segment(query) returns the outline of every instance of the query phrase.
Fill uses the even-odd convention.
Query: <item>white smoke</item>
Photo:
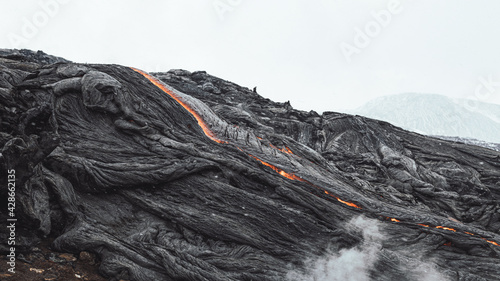
[[[287,274],[287,280],[292,281],[359,281],[370,281],[370,272],[374,267],[378,259],[382,249],[382,243],[385,238],[380,229],[381,224],[378,220],[368,219],[362,216],[351,219],[347,226],[348,231],[361,231],[363,236],[363,242],[358,246],[348,249],[344,249],[336,253],[330,253],[325,257],[315,260],[310,259],[305,263],[309,265],[309,270],[306,274],[293,270]],[[410,279],[420,281],[443,281],[447,279],[438,272],[432,263],[422,261],[413,254],[410,258],[404,253],[395,253],[407,261],[405,264],[412,264],[411,268],[402,269]]]
[[[377,256],[382,246],[383,235],[379,232],[379,225],[378,221],[370,220],[362,216],[360,216],[350,221],[346,227],[350,230],[358,231],[361,230],[363,234],[363,242],[360,246],[349,249],[343,249],[338,254],[332,253],[327,257],[316,261],[312,265],[312,269],[308,277],[292,272],[288,276],[289,280],[331,281],[342,280],[347,280],[366,281],[370,280],[369,275],[369,270],[372,269],[377,259]]]

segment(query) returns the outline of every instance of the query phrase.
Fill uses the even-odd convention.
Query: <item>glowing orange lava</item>
[[[251,157],[255,159],[264,165],[271,168],[282,176],[292,180],[296,180],[304,182],[306,182],[307,181],[298,176],[294,174],[288,173],[281,169],[277,168],[277,167],[262,160],[257,157],[250,154],[247,154]]]
[[[457,232],[457,230],[456,229],[442,226],[434,226],[433,228],[446,230],[449,231]],[[485,238],[478,237],[485,241],[496,246],[500,246],[500,244],[494,241],[488,240]],[[462,232],[465,234],[469,234],[467,235],[475,236],[475,234],[470,232],[464,231]],[[416,224],[427,228],[431,227],[429,225],[421,224]],[[443,244],[446,246],[451,246],[451,242]]]
[[[208,126],[197,112],[182,100],[165,86],[165,84],[158,79],[152,76],[145,72],[135,68],[130,68],[142,75],[146,78],[152,83],[163,91],[169,95],[175,100],[190,113],[192,114],[207,137],[214,141],[218,143],[228,143],[215,137],[215,135],[208,127]]]
[[[340,197],[332,196],[334,197],[340,202],[351,207],[357,208],[360,209],[362,208],[357,205],[351,202],[345,201],[339,198]]]
[[[485,238],[481,238],[487,242],[497,246],[500,246],[498,243],[490,240],[486,240]]]
[[[360,209],[362,209],[361,207],[351,202],[345,201],[334,195],[333,195],[327,191],[325,190],[324,189],[324,193],[334,198],[340,202],[348,206]]]
[[[293,154],[291,155],[295,154],[290,150],[290,148],[286,146],[283,148],[278,148],[272,144],[269,144],[269,146],[280,151],[288,154]]]
[[[400,220],[394,218],[390,218],[391,221],[394,222],[400,222]]]
[[[442,229],[451,231],[456,232],[456,230],[455,229],[442,226],[437,226],[434,228],[438,229]]]
[[[278,149],[281,151],[285,153],[291,154],[295,154],[290,150],[290,148],[286,146],[284,148]]]

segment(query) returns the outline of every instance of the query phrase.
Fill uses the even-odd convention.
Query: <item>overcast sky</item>
[[[25,48],[44,51],[76,62],[111,63],[137,67],[147,71],[166,71],[173,68],[181,68],[191,71],[204,70],[211,74],[250,88],[257,86],[260,94],[275,101],[290,101],[293,107],[304,110],[339,111],[360,106],[369,100],[379,96],[409,92],[434,93],[460,98],[474,98],[484,102],[500,103],[500,0],[420,0],[416,1],[394,0],[319,0],[315,1],[213,0],[149,0],[137,1],[115,0],[46,0],[22,1],[0,0],[0,48]]]

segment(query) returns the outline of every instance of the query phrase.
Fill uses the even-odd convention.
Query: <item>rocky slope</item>
[[[273,102],[248,89],[205,73],[176,70],[152,75],[137,69],[115,65],[85,65],[57,60],[38,60],[33,52],[11,57],[4,50],[0,55],[0,148],[0,177],[6,187],[8,169],[16,170],[16,252],[29,252],[46,236],[56,237],[51,246],[56,250],[77,254],[83,251],[94,253],[101,259],[100,272],[105,278],[139,280],[326,280],[353,277],[364,280],[498,280],[500,253],[500,153],[489,149],[431,138],[404,130],[382,121],[332,112],[321,114],[294,110],[289,104]],[[9,252],[6,243],[9,233],[1,232],[2,252]],[[1,208],[1,220],[6,222],[7,208]],[[1,198],[7,198],[7,189],[1,188]]]

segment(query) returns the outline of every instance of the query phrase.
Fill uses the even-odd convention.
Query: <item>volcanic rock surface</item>
[[[51,246],[56,250],[77,254],[83,251],[94,253],[101,259],[100,273],[111,280],[322,280],[352,279],[355,271],[362,280],[500,280],[500,153],[486,148],[430,138],[395,127],[388,123],[362,117],[330,112],[320,114],[295,110],[287,103],[273,102],[248,89],[199,71],[172,70],[166,73],[149,74],[137,69],[116,65],[77,64],[41,53],[0,50],[0,158],[1,198],[7,198],[7,170],[16,170],[16,248],[27,253],[48,235],[57,237]],[[7,234],[3,226],[0,239],[2,252],[7,252]],[[6,222],[6,208],[1,207],[1,221]]]

